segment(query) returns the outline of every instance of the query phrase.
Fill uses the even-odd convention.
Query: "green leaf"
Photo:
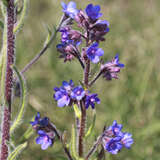
[[[24,150],[27,146],[27,142],[26,142],[22,144],[20,144],[20,145],[16,147],[14,151],[10,153],[7,160],[13,160]]]
[[[2,0],[3,3],[7,8],[8,4],[7,0]]]
[[[31,125],[30,124],[26,131],[20,139],[20,142],[23,142],[29,139],[34,133],[34,132]],[[33,119],[34,121],[34,118]]]
[[[81,111],[76,103],[75,105],[74,103],[73,107],[76,117],[78,117],[80,120],[81,116]]]
[[[0,55],[0,104],[4,106],[5,104],[5,98],[3,97],[5,97],[4,93],[5,95],[5,86],[6,72],[7,56],[7,19],[6,17],[8,16],[4,15],[5,16],[4,25],[3,34],[2,47]],[[1,3],[2,5],[0,6],[5,6]],[[6,14],[5,12],[4,14]]]
[[[22,9],[20,17],[17,24],[14,29],[14,34],[16,34],[22,27],[23,26],[25,17],[26,17],[28,5],[28,0],[23,0],[23,9]]]
[[[44,25],[48,33],[47,37],[44,43],[44,46],[46,46],[49,42],[51,38],[52,32],[49,26],[45,24]]]
[[[75,129],[74,125],[72,125],[72,129],[71,140],[71,153],[74,158],[78,160],[78,157],[76,151],[76,142]]]
[[[17,127],[22,123],[24,113],[26,104],[26,93],[27,95],[26,86],[25,80],[21,73],[19,72],[15,66],[13,66],[13,69],[17,75],[18,78],[20,83],[21,89],[21,94],[22,100],[20,109],[19,113],[17,117],[13,123],[10,129],[10,134],[12,134]]]
[[[0,28],[3,29],[4,29],[4,24],[2,20],[0,20]]]
[[[93,132],[95,126],[96,118],[96,110],[94,108],[93,113],[93,121],[90,126],[85,136],[85,138],[88,138]]]

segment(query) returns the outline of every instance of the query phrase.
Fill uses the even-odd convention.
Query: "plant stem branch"
[[[70,152],[63,141],[61,134],[57,129],[55,125],[51,123],[50,122],[49,126],[55,133],[57,137],[60,141],[62,144],[64,150],[68,158],[68,160],[73,160],[72,156],[71,156]]]
[[[15,13],[14,0],[8,0],[7,11],[7,54],[6,52],[7,56],[6,74],[5,83],[5,101],[3,114],[2,131],[2,140],[1,147],[0,160],[6,160],[8,156],[9,149],[8,148],[7,142],[9,141],[10,135],[10,129],[11,111],[11,106],[12,94],[13,76],[13,71],[11,66],[14,64],[14,45],[15,37],[13,33],[14,26],[15,20]]]
[[[50,39],[48,43],[46,44],[45,45],[37,55],[23,68],[21,72],[22,73],[26,72],[32,65],[38,61],[40,57],[44,54],[51,44],[55,38],[57,33],[61,27],[62,23],[63,25],[64,16],[65,15],[63,15],[57,28],[54,32],[53,31]]]
[[[81,109],[81,118],[80,123],[79,138],[79,151],[78,149],[79,153],[79,156],[82,157],[83,157],[83,152],[84,146],[83,142],[84,140],[85,130],[86,116],[86,110],[83,99],[80,103]]]
[[[85,160],[88,160],[91,155],[96,151],[96,149],[101,142],[102,140],[103,134],[101,135],[97,138],[97,140],[93,145],[89,151],[86,157],[85,156]]]
[[[102,73],[102,71],[99,71],[99,72],[94,78],[90,83],[89,81],[89,87],[91,87],[101,75]]]

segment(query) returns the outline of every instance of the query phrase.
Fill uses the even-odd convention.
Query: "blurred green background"
[[[116,120],[124,125],[124,131],[133,133],[134,143],[131,150],[124,149],[118,154],[113,156],[106,154],[107,160],[158,160],[160,157],[160,66],[160,17],[159,13],[160,5],[160,0],[80,0],[75,0],[77,3],[77,8],[85,8],[90,3],[101,5],[103,15],[102,19],[107,19],[110,23],[110,31],[106,36],[106,41],[101,43],[101,48],[105,50],[104,61],[110,60],[118,52],[120,56],[120,61],[126,65],[119,75],[120,79],[107,82],[103,79],[99,79],[91,91],[98,94],[101,100],[101,105],[96,105],[97,117],[95,132],[95,136],[100,133],[104,125],[111,125],[113,120]],[[57,38],[53,43],[50,48],[30,70],[25,73],[28,89],[28,103],[24,119],[24,125],[14,134],[17,140],[21,137],[28,126],[31,119],[38,110],[44,116],[48,116],[56,124],[60,130],[70,130],[71,126],[74,121],[74,115],[72,109],[68,107],[64,108],[58,108],[53,98],[53,86],[60,86],[62,81],[73,79],[76,84],[82,79],[82,71],[76,61],[65,63],[61,60],[55,46],[59,42],[60,34],[58,34]],[[42,47],[47,34],[44,23],[50,26],[57,25],[62,14],[60,1],[56,0],[30,0],[28,12],[23,30],[21,30],[16,39],[16,63],[19,69],[22,69],[39,51]],[[59,143],[55,142],[54,146],[45,151],[41,150],[39,145],[34,144],[35,135],[30,140],[27,148],[19,158],[25,160],[64,160],[66,159]],[[91,108],[88,111],[88,123],[92,121]],[[93,136],[87,143],[90,147],[94,138]],[[15,113],[19,109],[16,104],[13,109]]]

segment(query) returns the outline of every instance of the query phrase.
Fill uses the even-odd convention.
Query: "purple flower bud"
[[[106,63],[101,65],[101,71],[103,72],[103,76],[107,79],[105,80],[112,80],[112,78],[118,79],[118,77],[117,73],[119,73],[121,68],[125,67],[124,66],[124,64],[119,63],[119,58],[118,53],[115,57],[115,58],[112,59],[112,61]]]
[[[68,3],[68,5],[63,2],[61,2],[61,3],[63,10],[63,11],[65,14],[73,19],[75,19],[73,18],[77,15],[78,11],[76,8],[76,3],[71,1],[71,2]]]
[[[78,100],[78,101],[82,99],[85,95],[85,93],[84,89],[80,86],[76,87],[72,90],[71,95],[72,98]]]
[[[93,4],[89,4],[86,8],[86,10],[85,8],[86,13],[90,19],[91,21],[95,21],[102,16],[102,13],[98,13],[100,12],[100,6],[98,5],[93,6]]]
[[[79,27],[84,27],[85,29],[89,28],[89,23],[87,15],[81,10],[79,12],[75,17],[75,21],[77,22]]]
[[[93,41],[98,41],[96,42],[103,41],[106,39],[104,38],[105,34],[107,34],[109,31],[109,22],[105,20],[98,20],[96,23],[90,26],[90,39]]]
[[[92,95],[88,95],[86,96],[85,105],[85,106],[87,110],[88,108],[91,104],[92,109],[96,108],[95,107],[95,103],[100,104],[100,99],[99,99],[97,94],[90,94]]]
[[[100,58],[98,57],[103,56],[104,52],[101,48],[98,48],[98,43],[96,42],[94,43],[87,49],[86,54],[87,52],[87,57],[94,63],[98,63],[100,59]]]

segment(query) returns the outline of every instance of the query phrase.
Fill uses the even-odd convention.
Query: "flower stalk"
[[[5,100],[3,115],[2,130],[2,140],[1,147],[0,160],[6,160],[8,156],[8,148],[7,143],[9,140],[10,134],[9,136],[10,130],[11,113],[12,95],[13,76],[13,71],[11,66],[14,64],[14,52],[15,36],[13,32],[15,20],[15,11],[14,0],[8,0],[6,19],[7,17],[7,52],[4,54],[7,54],[6,59],[7,57],[7,61],[5,75],[5,98],[4,96]]]

